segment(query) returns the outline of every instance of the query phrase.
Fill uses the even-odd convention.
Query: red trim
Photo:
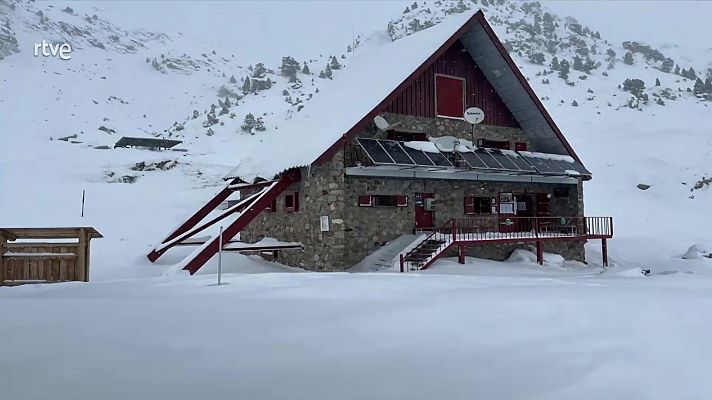
[[[358,197],[358,205],[361,207],[372,207],[373,205],[373,197],[369,195],[362,195]]]
[[[202,207],[182,224],[167,236],[161,243],[161,245],[183,234],[193,228],[205,218],[209,214],[213,211],[235,191],[229,187],[232,185],[242,182],[239,178],[235,178]],[[155,248],[146,256],[153,263],[161,256],[162,252],[158,252]]]
[[[295,182],[298,182],[297,174],[289,173],[289,171],[282,174],[281,178],[271,190],[263,196],[250,204],[246,208],[235,221],[230,224],[223,232],[223,241],[226,243],[230,241],[258,215],[262,212],[269,203]],[[219,237],[216,236],[191,259],[182,269],[189,271],[192,276],[198,270],[218,252],[219,248]]]
[[[384,99],[341,137],[318,157],[312,164],[320,165],[331,159],[338,151],[346,139],[350,139],[368,125],[375,116],[398,96],[400,92],[410,85],[438,58],[448,50],[463,34],[469,30],[472,23],[480,23],[498,50],[525,90],[542,114],[549,125],[572,157],[579,162],[581,161],[552,118],[522,74],[485,18],[484,13],[480,10],[469,19],[425,61],[402,82]]]
[[[408,196],[396,196],[396,206],[399,207],[407,207],[408,205]]]

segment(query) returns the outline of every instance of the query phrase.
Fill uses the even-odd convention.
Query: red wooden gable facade
[[[519,124],[460,42],[456,41],[390,102],[382,111],[414,116],[432,118],[438,116],[462,117],[465,109],[471,107],[479,107],[485,112],[484,124],[490,125],[519,128]]]

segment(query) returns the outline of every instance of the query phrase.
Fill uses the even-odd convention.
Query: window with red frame
[[[464,197],[464,213],[469,215],[476,214],[491,214],[492,197],[469,196]]]
[[[408,207],[408,196],[398,195],[363,195],[358,197],[358,205],[361,207]]]

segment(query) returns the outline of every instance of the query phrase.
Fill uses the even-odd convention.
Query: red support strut
[[[543,265],[544,260],[543,253],[543,248],[542,243],[541,241],[537,241],[536,244],[536,251],[537,263],[541,265]]]
[[[602,240],[602,251],[603,265],[604,267],[608,267],[608,257],[607,244],[607,240],[608,239],[604,238]]]

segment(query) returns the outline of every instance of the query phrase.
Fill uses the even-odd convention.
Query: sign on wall
[[[321,216],[320,219],[320,231],[323,232],[327,232],[330,230],[329,223],[329,217],[327,216]]]

